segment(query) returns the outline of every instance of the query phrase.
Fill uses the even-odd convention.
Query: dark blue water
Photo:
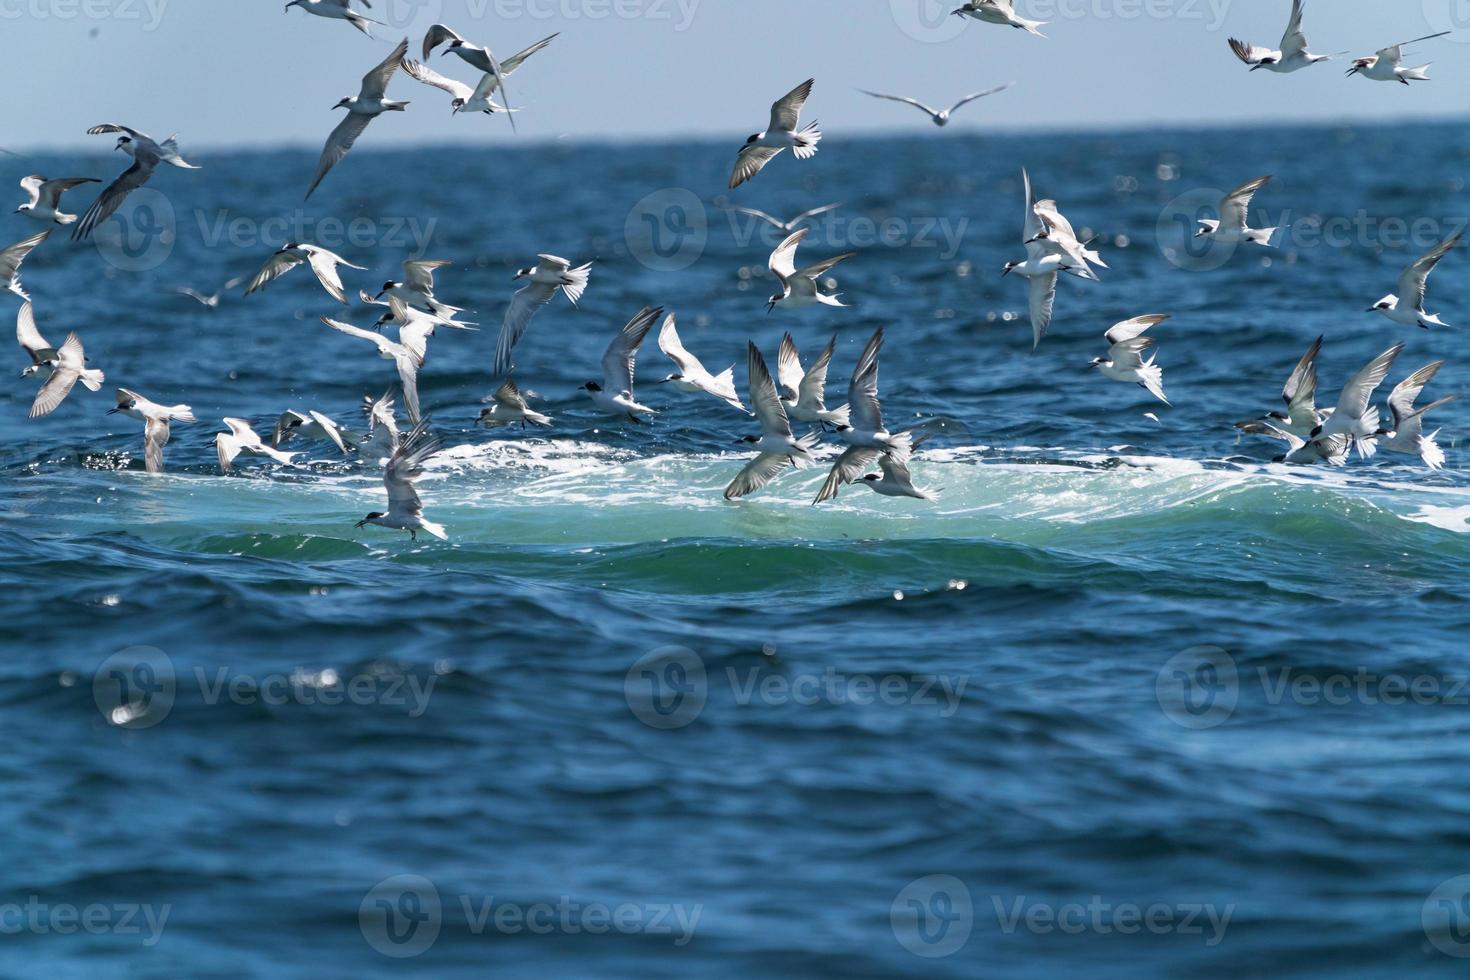
[[[10,378],[0,392],[0,594],[5,595],[0,690],[6,733],[0,971],[13,976],[353,976],[402,969],[429,976],[1462,976],[1468,875],[1470,489],[1458,444],[1470,421],[1465,402],[1437,410],[1447,470],[1388,455],[1335,472],[1270,465],[1276,445],[1237,440],[1231,422],[1272,408],[1289,367],[1319,332],[1324,392],[1396,339],[1408,345],[1392,381],[1431,359],[1449,360],[1431,395],[1463,391],[1459,329],[1414,333],[1364,313],[1412,259],[1469,215],[1470,136],[1458,125],[980,137],[826,142],[810,163],[781,158],[734,199],[784,216],[830,200],[846,204],[810,233],[803,257],[858,251],[836,271],[850,309],[765,313],[767,237],[716,207],[735,147],[516,146],[354,153],[302,209],[315,151],[193,152],[205,170],[159,172],[116,245],[76,246],[56,235],[25,266],[42,331],[55,342],[74,328],[109,381],[102,395],[77,389],[52,417],[26,420],[34,383]],[[791,473],[740,505],[721,500],[748,425],[721,406],[651,385],[669,369],[651,342],[641,358],[642,395],[663,414],[639,428],[594,417],[579,392],[616,328],[646,303],[677,311],[685,343],[714,370],[741,361],[747,337],[772,356],[787,329],[810,358],[835,331],[834,399],[869,333],[887,327],[881,387],[890,420],[947,420],[913,464],[917,482],[944,490],[933,504],[848,491],[813,509],[820,472]],[[212,442],[226,414],[269,427],[284,408],[317,409],[355,426],[361,397],[388,387],[392,366],[317,322],[326,313],[366,326],[377,313],[333,304],[304,270],[211,311],[168,291],[249,273],[287,236],[319,241],[372,271],[348,274],[349,290],[380,284],[408,254],[454,259],[439,288],[487,329],[433,338],[421,390],[447,449],[420,485],[429,516],[449,527],[448,544],[352,525],[383,500],[377,472],[316,448],[304,466],[218,474]],[[473,426],[511,276],[541,251],[597,263],[581,309],[553,302],[518,351],[519,381],[544,395],[552,430],[486,432]],[[1032,353],[1023,282],[998,273],[1020,255],[1021,165],[1103,249],[1103,282],[1064,282],[1050,336]],[[1280,247],[1214,261],[1179,251],[1201,187],[1215,194],[1264,172],[1263,219],[1297,228]],[[1174,316],[1155,331],[1172,409],[1085,370],[1112,322],[1150,311]],[[142,472],[140,423],[105,414],[115,384],[195,408],[199,424],[175,426],[164,477]],[[113,175],[120,157],[0,157],[0,185],[31,172]],[[1464,253],[1436,273],[1430,303],[1452,324],[1470,323]],[[20,215],[4,218],[7,243],[34,230]]]

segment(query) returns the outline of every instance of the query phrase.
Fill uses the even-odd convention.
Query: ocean
[[[1374,354],[1404,342],[1390,385],[1428,361],[1449,361],[1424,400],[1465,390],[1460,329],[1406,330],[1366,311],[1408,263],[1469,218],[1470,132],[1459,124],[828,138],[810,162],[781,157],[745,188],[723,190],[739,141],[671,146],[555,143],[377,150],[366,139],[303,206],[317,150],[184,149],[203,171],[163,169],[94,246],[54,235],[24,265],[41,331],[56,344],[73,328],[108,381],[101,395],[77,388],[51,417],[27,420],[33,379],[0,385],[0,587],[6,599],[0,693],[13,751],[4,759],[0,974],[19,977],[452,976],[660,977],[1461,976],[1470,950],[1470,791],[1457,784],[1470,743],[1470,483],[1463,468],[1470,403],[1435,409],[1446,469],[1385,453],[1338,470],[1272,464],[1281,447],[1231,427],[1276,407],[1287,373],[1320,333],[1323,405]],[[786,330],[809,361],[836,334],[828,404],[840,403],[861,345],[884,326],[880,390],[888,422],[933,431],[911,467],[935,501],[883,498],[858,485],[813,508],[823,469],[792,471],[738,504],[722,499],[753,425],[724,405],[654,384],[672,369],[651,336],[639,359],[639,395],[660,413],[644,426],[595,417],[582,391],[616,330],[645,304],[675,311],[685,344],[715,372],[733,363],[743,398],[747,339],[773,359]],[[482,328],[432,339],[421,397],[445,448],[418,486],[447,543],[354,524],[384,502],[380,471],[317,445],[293,468],[248,461],[220,476],[212,439],[234,415],[267,434],[284,409],[315,409],[360,430],[362,398],[389,388],[393,365],[317,321],[324,313],[366,327],[379,313],[357,304],[413,256],[452,259],[437,288]],[[517,349],[517,380],[557,422],[549,430],[484,430],[474,425],[514,273],[542,251],[596,264],[580,307],[553,300]],[[1033,353],[1024,282],[1001,267],[1021,255],[1021,167],[1104,255],[1101,282],[1063,281],[1049,335]],[[766,256],[782,235],[720,207],[727,202],[782,215],[841,201],[813,224],[799,259],[857,252],[832,272],[850,309],[766,310]],[[250,274],[288,238],[325,244],[369,272],[344,271],[353,307],[334,304],[305,268],[212,310],[171,292]],[[1228,189],[1265,173],[1253,215],[1289,228],[1275,250],[1201,251],[1186,239],[1193,218]],[[1169,406],[1088,370],[1111,323],[1151,312]],[[116,385],[193,408],[199,423],[174,426],[164,476],[143,473],[141,423],[106,413]],[[29,174],[114,176],[121,156],[0,156],[0,185]],[[1430,302],[1450,324],[1470,323],[1462,249],[1431,279]],[[5,216],[5,243],[36,230],[22,215]]]

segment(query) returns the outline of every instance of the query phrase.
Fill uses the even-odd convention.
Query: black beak
[[[109,410],[104,414],[109,415],[118,413],[120,409],[115,407]]]
[[[1003,268],[1002,277],[1009,275],[1012,270],[1010,267]]]
[[[365,527],[366,521],[365,519],[360,521],[355,524],[355,528],[360,528]]]
[[[1373,307],[1369,308],[1364,312],[1374,312],[1378,310],[1378,307]]]

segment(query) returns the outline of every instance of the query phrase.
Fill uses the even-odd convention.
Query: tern
[[[923,490],[914,485],[911,473],[906,462],[900,460],[891,453],[886,453],[878,457],[878,465],[882,473],[865,475],[856,481],[881,495],[891,497],[907,497],[929,501],[934,500],[936,491]],[[919,445],[920,440],[915,440],[915,448]]]
[[[126,388],[117,388],[116,393],[116,406],[105,414],[120,413],[145,422],[145,466],[148,473],[163,473],[163,450],[170,437],[170,421],[190,423],[196,421],[190,406],[182,404],[166,406],[155,403]]]
[[[17,321],[17,337],[32,358],[33,364],[23,372],[23,376],[36,372],[43,367],[50,369],[50,376],[37,392],[30,409],[30,417],[35,418],[49,414],[59,406],[79,379],[90,391],[100,391],[105,378],[103,370],[86,368],[86,359],[82,344],[75,332],[70,332],[60,349],[52,349],[40,334],[35,324],[32,306],[29,302],[22,306]]]
[[[50,345],[40,333],[35,323],[33,305],[27,300],[21,307],[17,317],[17,341],[33,362],[21,372],[21,377],[25,378],[44,369],[49,373],[57,363],[58,351]]]
[[[1039,37],[1047,37],[1038,30],[1047,22],[1024,19],[1015,13],[1013,0],[968,0],[965,4],[950,13],[957,16],[963,16],[993,24],[1010,26],[1022,30]]]
[[[664,378],[660,383],[669,383],[679,390],[688,393],[706,393],[742,412],[749,414],[740,400],[733,381],[733,366],[717,375],[711,375],[698,359],[685,349],[677,332],[675,315],[671,312],[664,320],[658,339],[659,349],[673,361],[677,370]]]
[[[1033,350],[1037,349],[1051,322],[1059,275],[1065,273],[1083,278],[1097,279],[1096,275],[1087,265],[1085,258],[1074,257],[1063,245],[1062,225],[1058,223],[1058,234],[1056,240],[1045,240],[1048,227],[1039,213],[1027,170],[1023,167],[1023,194],[1025,201],[1022,240],[1028,257],[1023,261],[1008,261],[1002,270],[1002,277],[1013,272],[1029,280],[1028,312],[1033,331]],[[1046,213],[1060,219],[1060,212],[1056,211],[1052,201]]]
[[[410,259],[403,262],[404,280],[387,280],[375,298],[381,300],[386,295],[396,295],[410,305],[423,309],[447,321],[464,310],[438,302],[434,294],[434,278],[436,270],[454,264],[449,260]]]
[[[496,75],[485,73],[476,86],[471,86],[440,74],[422,63],[405,58],[402,63],[403,70],[411,77],[423,83],[440,89],[452,95],[452,115],[464,112],[477,112],[489,114],[520,111],[496,103],[490,97],[497,84]]]
[[[66,191],[81,184],[101,182],[94,178],[65,178],[49,179],[37,174],[23,178],[19,186],[27,193],[29,200],[16,208],[16,213],[24,214],[35,220],[64,226],[74,224],[78,219],[76,215],[63,213],[60,209],[60,197]]]
[[[1281,49],[1277,50],[1261,47],[1232,38],[1227,39],[1229,46],[1239,59],[1250,67],[1250,71],[1261,69],[1283,74],[1291,73],[1319,62],[1328,60],[1336,55],[1315,55],[1307,51],[1308,41],[1301,28],[1303,12],[1303,0],[1293,0],[1290,20],[1280,43]]]
[[[1331,466],[1343,466],[1347,463],[1351,442],[1347,436],[1339,435],[1314,440],[1306,439],[1265,419],[1237,423],[1237,427],[1246,433],[1262,435],[1285,442],[1288,448],[1287,452],[1273,458],[1273,462],[1309,465],[1324,462]]]
[[[1219,219],[1197,219],[1200,226],[1194,237],[1208,237],[1216,241],[1229,244],[1250,243],[1269,246],[1278,228],[1274,227],[1257,229],[1249,227],[1248,220],[1249,207],[1256,192],[1272,179],[1271,175],[1265,175],[1244,183],[1224,196],[1218,205]]]
[[[1379,429],[1377,443],[1386,451],[1418,456],[1430,470],[1442,469],[1446,455],[1436,442],[1438,431],[1423,435],[1423,417],[1432,410],[1456,399],[1457,395],[1449,395],[1416,410],[1413,405],[1422,390],[1435,376],[1445,361],[1435,361],[1416,371],[1394,388],[1387,401],[1393,422],[1393,429]]]
[[[367,524],[409,531],[412,540],[416,541],[417,531],[421,530],[441,540],[448,540],[444,526],[424,520],[421,500],[413,484],[414,480],[423,475],[423,465],[440,450],[439,438],[429,433],[426,420],[417,424],[395,449],[385,469],[384,481],[388,497],[388,510],[371,512],[354,526],[360,528]]]
[[[218,308],[224,293],[236,287],[246,281],[248,277],[237,277],[227,280],[214,293],[206,294],[190,287],[175,287],[172,291],[177,294],[193,299],[201,305],[210,309]]]
[[[420,420],[420,412],[417,387],[417,375],[425,360],[422,351],[413,349],[402,341],[395,342],[377,333],[323,316],[320,320],[326,325],[345,334],[367,340],[377,347],[380,357],[395,362],[410,420],[416,425]]]
[[[809,228],[800,228],[783,240],[769,256],[768,267],[781,284],[782,290],[768,298],[768,314],[773,308],[794,309],[816,304],[838,307],[847,307],[837,297],[837,293],[823,294],[817,280],[837,264],[857,253],[851,251],[800,269],[795,267],[795,252],[810,230]]]
[[[29,302],[30,298],[23,288],[19,276],[21,266],[30,252],[46,240],[52,232],[50,228],[29,238],[11,245],[0,251],[0,285],[24,301]]]
[[[264,443],[247,421],[226,416],[223,420],[230,431],[216,435],[216,446],[221,473],[229,474],[233,469],[233,462],[241,453],[264,456],[282,464],[290,464],[296,452],[282,452]]]
[[[536,425],[550,426],[554,419],[530,409],[527,399],[530,395],[522,393],[512,379],[507,379],[494,393],[482,400],[490,405],[480,411],[477,423],[490,428],[518,424],[524,429],[528,423]]]
[[[349,305],[338,268],[342,266],[359,271],[366,271],[365,267],[357,266],[328,250],[309,244],[290,242],[274,253],[251,279],[244,295],[250,295],[304,262],[308,263],[325,291],[333,298],[344,305]]]
[[[368,433],[360,442],[360,450],[366,458],[381,459],[392,456],[399,444],[400,438],[394,411],[394,402],[391,389],[378,399],[365,395],[363,402],[363,411],[367,419]]]
[[[834,210],[842,206],[841,202],[831,203],[807,210],[788,220],[782,220],[766,212],[753,208],[723,205],[725,210],[756,218],[787,234],[791,233],[804,222],[815,216]]]
[[[638,351],[651,327],[663,314],[663,307],[651,308],[645,307],[627,323],[609,345],[602,358],[603,377],[601,382],[589,381],[581,387],[586,391],[596,407],[607,414],[625,416],[633,422],[639,422],[638,414],[654,414],[655,410],[639,404],[633,395],[635,364]]]
[[[1043,254],[1054,254],[1065,260],[1069,273],[1079,278],[1097,280],[1097,276],[1090,268],[1091,263],[1107,269],[1107,264],[1096,251],[1088,248],[1089,242],[1085,243],[1079,240],[1071,223],[1060,211],[1054,198],[1034,201],[1030,207],[1040,225],[1035,234],[1024,244],[1041,243],[1043,247]]]
[[[515,276],[515,280],[528,279],[528,284],[514,294],[504,316],[491,373],[496,376],[508,373],[512,366],[512,355],[514,347],[524,334],[536,312],[546,305],[560,289],[575,308],[587,286],[592,262],[573,268],[568,260],[554,255],[540,254],[536,266],[520,269]]]
[[[776,156],[789,146],[798,160],[806,160],[815,154],[822,135],[816,122],[799,129],[800,113],[812,90],[814,79],[809,79],[773,103],[767,130],[749,137],[739,152],[728,186],[733,189],[754,177]]]
[[[387,111],[404,111],[409,102],[387,99],[386,92],[389,82],[406,54],[408,42],[405,37],[389,56],[363,77],[359,94],[355,97],[344,97],[333,108],[347,108],[347,116],[336,126],[327,139],[310,186],[305,196],[308,200],[329,171],[344,158],[373,119]]]
[[[779,394],[783,407],[790,420],[818,425],[824,429],[850,425],[850,407],[846,404],[829,411],[825,405],[825,384],[836,342],[835,334],[809,369],[803,371],[797,347],[790,334],[786,332],[783,336],[778,353],[778,370]]]
[[[837,434],[848,446],[835,463],[813,503],[815,505],[836,497],[841,486],[852,483],[881,455],[889,455],[901,463],[906,463],[911,453],[913,436],[908,432],[890,433],[884,424],[877,394],[879,356],[884,340],[884,329],[880,326],[871,337],[860,356],[849,384],[850,425],[837,425]]]
[[[344,454],[352,453],[357,437],[320,412],[313,410],[303,413],[288,409],[278,419],[271,438],[271,447],[278,447],[296,437],[316,441],[329,441]]]
[[[791,425],[764,360],[754,342],[749,342],[747,356],[749,394],[755,415],[761,425],[761,436],[744,436],[736,443],[753,447],[759,454],[742,469],[724,490],[724,499],[731,500],[741,498],[762,488],[788,466],[803,468],[814,463],[810,452],[818,443],[817,433],[809,433],[799,438],[794,436]]]
[[[1401,83],[1407,86],[1413,81],[1428,81],[1429,64],[1407,68],[1402,66],[1402,48],[1408,45],[1445,36],[1452,32],[1444,31],[1380,49],[1375,55],[1356,59],[1346,73],[1350,76],[1357,74],[1370,80]]]
[[[351,9],[352,0],[291,0],[284,6],[287,13],[294,6],[299,6],[306,12],[326,18],[345,20],[369,37],[373,36],[368,28],[369,24],[384,26],[382,22],[373,20]],[[370,0],[359,0],[364,8],[371,8]]]
[[[546,46],[558,35],[554,34],[503,61],[498,61],[488,47],[472,44],[452,29],[442,24],[433,24],[425,35],[422,45],[422,58],[427,61],[435,48],[447,41],[449,46],[445,54],[455,54],[468,64],[485,74],[491,75],[495,80],[486,92],[486,96],[492,95],[498,87],[509,106],[509,97],[505,87],[505,78],[528,57]],[[507,113],[514,131],[515,125],[514,115]]]
[[[1362,458],[1370,458],[1376,451],[1375,439],[1379,428],[1379,410],[1369,404],[1374,393],[1386,377],[1404,346],[1400,342],[1380,354],[1361,369],[1343,388],[1337,405],[1329,417],[1311,432],[1312,439],[1321,439],[1337,435],[1345,436],[1351,441]]]
[[[1307,439],[1313,430],[1325,420],[1329,412],[1318,410],[1315,405],[1315,397],[1318,381],[1315,363],[1320,351],[1324,336],[1319,335],[1294,368],[1282,389],[1282,398],[1286,405],[1286,411],[1272,411],[1258,421],[1265,422],[1300,439]],[[1237,423],[1237,427],[1244,429],[1247,423]]]
[[[1398,279],[1397,294],[1391,293],[1369,308],[1367,312],[1380,312],[1395,323],[1427,329],[1431,326],[1449,326],[1437,316],[1425,313],[1424,306],[1429,275],[1450,250],[1456,247],[1463,236],[1461,232],[1442,242],[1407,267]]]
[[[876,98],[904,103],[916,107],[929,115],[936,126],[943,127],[948,124],[954,112],[971,102],[984,97],[998,93],[1011,87],[1016,83],[1012,82],[997,87],[964,96],[947,109],[937,110],[915,99],[908,97],[884,94],[863,89],[858,89],[863,93]]]
[[[86,130],[88,135],[121,133],[114,147],[133,157],[133,165],[107,186],[87,210],[74,230],[72,238],[77,241],[89,239],[98,224],[106,220],[118,210],[131,192],[146,184],[160,163],[166,163],[182,169],[202,169],[183,159],[179,152],[176,134],[159,143],[137,130],[117,124],[102,124]]]
[[[1141,336],[1150,328],[1168,319],[1168,314],[1148,314],[1115,324],[1104,336],[1110,346],[1106,357],[1094,358],[1090,365],[1110,380],[1137,383],[1167,405],[1171,404],[1163,392],[1162,369],[1155,364],[1156,355],[1151,355],[1147,362],[1142,359],[1142,353],[1152,347],[1155,342],[1153,338]]]

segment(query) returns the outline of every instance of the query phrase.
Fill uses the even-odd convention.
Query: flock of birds
[[[761,432],[738,440],[757,454],[733,478],[723,495],[732,500],[760,490],[787,469],[814,466],[822,433],[834,433],[843,446],[813,504],[833,499],[844,485],[860,483],[881,495],[933,499],[914,483],[908,462],[926,435],[887,428],[877,392],[883,328],[869,338],[849,379],[846,404],[828,408],[826,389],[836,336],[807,368],[789,332],[781,340],[774,379],[758,346],[749,342],[746,353],[748,410],[735,386],[733,368],[714,375],[683,345],[673,313],[646,306],[613,337],[601,359],[602,376],[581,386],[598,412],[636,422],[656,411],[639,401],[634,389],[635,361],[648,334],[659,321],[658,346],[676,368],[660,381],[682,392],[712,397],[757,421]],[[404,276],[357,298],[382,312],[370,330],[324,315],[326,327],[371,344],[381,358],[393,362],[410,431],[399,431],[393,391],[364,399],[366,433],[353,432],[317,410],[283,412],[267,440],[244,419],[228,417],[215,441],[220,469],[228,474],[243,454],[290,465],[297,453],[279,448],[294,439],[328,442],[340,452],[383,461],[388,510],[371,512],[358,522],[446,538],[444,527],[426,519],[414,482],[441,446],[419,404],[418,376],[435,330],[475,328],[436,295],[435,276],[449,261],[420,259],[403,262]],[[1422,418],[1454,395],[1415,408],[1416,400],[1444,363],[1430,363],[1396,385],[1388,399],[1393,427],[1385,429],[1372,399],[1404,347],[1395,343],[1350,379],[1334,408],[1316,407],[1318,338],[1292,371],[1282,392],[1286,408],[1237,425],[1241,430],[1282,440],[1289,450],[1276,461],[1344,465],[1352,451],[1371,457],[1377,448],[1415,455],[1435,469],[1445,458]],[[85,240],[164,164],[186,170],[201,169],[182,158],[176,136],[160,141],[127,126],[103,123],[88,134],[118,134],[115,148],[132,157],[132,165],[104,189],[80,217],[62,210],[62,195],[97,179],[30,176],[20,182],[28,198],[15,211],[49,227],[0,251],[0,285],[23,301],[17,317],[17,340],[32,361],[21,375],[45,377],[30,407],[32,419],[54,412],[77,383],[100,392],[105,373],[91,366],[75,331],[57,348],[44,339],[19,274],[26,257],[60,226],[74,226],[73,240]],[[451,95],[452,111],[515,115],[504,90],[507,77],[556,38],[556,33],[505,59],[438,23],[422,39],[424,62],[442,45],[479,74],[473,85],[447,77],[408,57],[408,38],[363,77],[358,93],[336,104],[348,114],[329,134],[305,197],[340,163],[375,117],[409,106],[386,95],[396,71]],[[486,427],[552,425],[512,380],[514,350],[538,312],[560,293],[575,307],[588,286],[591,266],[544,253],[515,277],[526,282],[505,308],[491,373],[502,381],[478,417]],[[1105,262],[1050,199],[1037,200],[1024,168],[1023,260],[1006,262],[1003,272],[1027,278],[1034,348],[1046,334],[1061,277],[1096,279]],[[767,310],[844,305],[827,274],[851,252],[798,267],[796,253],[810,229],[802,223],[839,205],[830,203],[784,221],[754,209],[738,208],[788,233],[767,260],[780,289],[767,300]],[[787,149],[800,161],[817,153],[822,131],[799,118],[815,84],[810,78],[773,103],[766,129],[750,136],[739,150],[728,184],[732,190],[753,178]],[[1150,313],[1116,324],[1106,332],[1107,354],[1091,361],[1102,377],[1138,385],[1168,405],[1149,330],[1169,317]],[[311,242],[289,242],[270,256],[244,288],[247,296],[305,264],[333,301],[350,306],[340,269],[366,270]],[[1393,293],[1369,308],[1398,324],[1427,328],[1445,324],[1424,308],[1430,271],[1461,241],[1456,234],[1407,267]],[[171,424],[196,422],[189,405],[165,405],[119,386],[113,410],[143,422],[146,470],[160,473]],[[1249,206],[1269,175],[1244,183],[1219,201],[1219,219],[1202,219],[1196,236],[1226,244],[1269,246],[1277,229],[1250,227]],[[1311,54],[1301,27],[1304,0],[1293,0],[1291,19],[1278,51],[1230,39],[1230,49],[1251,68],[1287,74],[1335,56]],[[1379,81],[1427,81],[1427,66],[1403,67],[1403,43],[1355,61],[1348,73]],[[285,6],[348,23],[371,37],[368,0],[292,0]],[[971,0],[952,13],[1041,35],[1042,23],[1018,16],[1011,0]],[[967,95],[941,111],[911,98],[861,90],[872,97],[914,105],[942,128],[963,105],[1010,88],[1008,84]],[[247,279],[242,276],[209,293],[180,289],[208,308]],[[815,427],[798,436],[794,422]]]

